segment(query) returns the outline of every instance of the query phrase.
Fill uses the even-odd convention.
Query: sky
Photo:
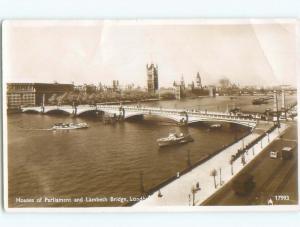
[[[256,85],[263,86],[296,83],[296,46],[297,34],[296,25],[293,20],[280,21],[276,20],[261,21],[246,20],[242,21],[184,20],[39,20],[13,20],[3,22],[3,74],[8,82],[50,82],[84,84],[99,83],[111,85],[113,80],[119,80],[122,85],[133,83],[143,87],[147,84],[146,65],[151,63],[158,64],[159,87],[171,87],[174,80],[179,81],[183,75],[186,84],[195,79],[198,71],[204,85],[217,84],[221,78],[227,78],[232,82],[241,85]]]

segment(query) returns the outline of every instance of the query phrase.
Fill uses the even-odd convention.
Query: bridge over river
[[[217,112],[213,112],[193,110],[181,109],[172,109],[152,107],[129,106],[115,105],[80,105],[76,106],[66,105],[61,105],[59,106],[43,106],[21,107],[22,112],[36,112],[45,114],[53,112],[62,112],[67,113],[74,116],[79,116],[82,114],[89,112],[103,112],[114,116],[124,120],[136,116],[151,115],[171,119],[178,123],[187,125],[198,122],[223,122],[237,124],[253,128],[256,126],[257,122],[256,120],[249,118],[251,117],[239,116],[231,113]]]

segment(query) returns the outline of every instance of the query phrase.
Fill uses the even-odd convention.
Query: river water
[[[143,175],[143,187],[147,190],[187,167],[189,162],[194,163],[210,153],[246,134],[249,129],[225,124],[219,130],[209,130],[207,124],[200,124],[185,128],[179,128],[174,124],[163,119],[151,119],[120,122],[113,125],[105,125],[99,119],[92,117],[82,117],[72,118],[67,115],[8,114],[8,173],[9,207],[68,207],[91,206],[120,206],[125,204],[118,202],[112,202],[110,197],[132,198],[140,196],[141,180],[141,171]],[[233,100],[228,97],[205,98],[177,101],[162,101],[142,104],[149,106],[159,106],[171,108],[191,108],[205,110],[225,111],[228,105],[235,105],[249,111],[262,111],[268,108],[272,108],[272,103],[256,106],[251,105],[252,97],[243,97]],[[183,145],[161,149],[159,149],[156,142],[158,138],[167,136],[170,131],[187,132],[194,138],[194,142]],[[50,128],[55,122],[84,122],[90,125],[88,129],[64,131],[43,130]],[[67,199],[63,202],[53,202],[45,201],[45,198],[56,198]],[[296,97],[287,97],[288,102],[294,101]],[[80,200],[74,202],[75,198],[83,197],[85,201]],[[36,202],[38,198],[42,198],[42,202]],[[98,197],[98,201],[90,201]],[[35,199],[34,203],[31,199]]]

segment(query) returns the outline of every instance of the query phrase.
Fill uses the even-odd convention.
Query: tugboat
[[[182,144],[190,142],[194,141],[193,140],[193,138],[189,135],[185,135],[182,133],[179,134],[179,135],[176,133],[169,133],[168,137],[157,139],[158,146],[160,147],[169,146],[177,144]]]
[[[84,123],[57,123],[53,125],[52,129],[55,130],[66,130],[81,129],[88,128],[88,124],[83,122]]]

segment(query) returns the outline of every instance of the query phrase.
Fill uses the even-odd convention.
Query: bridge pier
[[[77,106],[75,105],[72,106],[72,111],[71,115],[72,117],[76,117],[77,115]]]
[[[189,117],[186,111],[185,111],[180,114],[181,116],[184,115],[184,117],[180,119],[179,125],[182,126],[187,126],[188,124]]]
[[[125,118],[125,110],[121,105],[119,108],[119,120],[122,120],[122,122]]]

